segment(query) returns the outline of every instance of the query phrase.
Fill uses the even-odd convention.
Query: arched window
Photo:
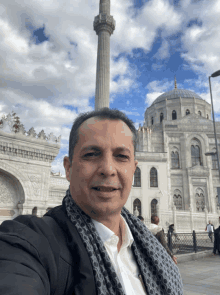
[[[154,198],[151,202],[151,216],[156,215],[157,215],[157,207],[158,201],[155,199]]]
[[[202,116],[202,115],[201,111],[198,111],[198,115],[201,116]]]
[[[173,110],[172,113],[172,120],[176,120],[177,119],[177,115],[175,110]]]
[[[137,206],[137,209],[139,213],[138,217],[140,214],[142,217],[141,203],[141,201],[137,198],[136,198],[133,203],[133,215],[135,212]]]
[[[201,148],[197,145],[191,145],[191,154],[192,166],[201,165],[200,149]]]
[[[160,124],[162,122],[164,117],[163,118],[163,113],[161,113],[160,116]]]
[[[218,195],[216,195],[216,205],[217,209],[220,209],[220,206],[218,202]]]
[[[209,119],[209,115],[207,113],[207,119]]]
[[[154,122],[154,118],[152,116],[151,121],[152,126]]]
[[[186,115],[189,115],[190,113],[189,109],[186,110]]]
[[[132,186],[137,187],[141,187],[141,171],[139,167],[137,167],[134,174],[134,185]]]
[[[217,155],[217,154],[213,155],[212,156],[212,169],[218,169]],[[216,150],[212,151],[215,152],[216,152]]]
[[[205,200],[204,193],[202,189],[198,188],[196,191],[195,199],[196,205],[196,210],[199,212],[203,212],[205,208]]]
[[[180,190],[178,194],[178,192],[174,194],[173,198],[174,204],[176,207],[176,209],[181,210],[182,208],[182,197],[180,193]]]
[[[34,207],[32,210],[32,215],[37,216],[37,207]]]
[[[150,173],[150,187],[158,187],[158,181],[157,172],[156,168],[152,167],[154,168],[151,168]]]
[[[171,157],[171,167],[175,169],[176,169],[180,168],[179,163],[179,154],[176,150],[175,152],[173,151],[172,150]]]

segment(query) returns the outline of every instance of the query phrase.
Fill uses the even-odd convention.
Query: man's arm
[[[43,234],[47,233],[50,237],[51,234],[48,230],[47,226],[43,223],[39,226],[30,220],[26,223],[32,223],[29,227],[21,223],[14,220],[3,222],[0,228],[0,294],[5,294],[16,295],[20,294],[25,295],[50,295],[51,291],[51,282],[57,279],[57,266],[53,254],[50,243]],[[24,220],[26,216],[23,216],[15,219],[19,220]],[[43,225],[46,229],[45,233],[41,225]]]

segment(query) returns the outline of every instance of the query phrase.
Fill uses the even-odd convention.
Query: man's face
[[[70,191],[74,200],[81,209],[87,214],[93,218],[97,217],[99,218],[108,215],[115,215],[120,214],[121,210],[128,198],[131,188],[134,173],[138,162],[134,160],[134,148],[132,140],[132,133],[128,126],[123,121],[115,120],[101,120],[97,118],[90,118],[82,124],[79,130],[79,139],[74,151],[73,159],[71,168],[67,157],[64,158],[64,164],[66,171],[66,177],[70,182]]]

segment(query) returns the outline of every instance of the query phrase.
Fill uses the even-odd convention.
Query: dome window
[[[151,121],[152,126],[154,122],[154,118],[152,116]]]
[[[209,119],[209,115],[207,113],[207,119]]]
[[[172,120],[176,120],[177,119],[177,115],[175,110],[173,110],[172,113]]]
[[[198,115],[201,116],[202,116],[202,115],[201,111],[198,111]]]
[[[189,115],[190,113],[189,109],[186,110],[186,115]]]
[[[163,113],[161,113],[160,116],[160,124],[162,122],[164,118]]]

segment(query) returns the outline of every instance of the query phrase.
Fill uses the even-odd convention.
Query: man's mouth
[[[117,190],[116,188],[110,187],[93,187],[91,188],[97,191],[107,192],[111,192]]]

